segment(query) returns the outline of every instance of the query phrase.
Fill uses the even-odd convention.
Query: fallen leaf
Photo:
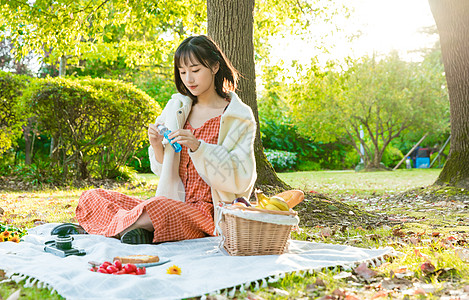
[[[463,291],[467,293],[469,293],[469,285],[467,285],[463,287]]]
[[[362,262],[357,268],[353,269],[353,270],[357,276],[358,275],[362,277],[366,280],[367,280],[377,275],[377,272],[368,268],[366,263]]]
[[[332,293],[332,295],[339,299],[342,299],[346,297],[346,295],[345,290],[339,288],[335,289]]]
[[[332,230],[328,227],[324,227],[326,228],[322,228],[320,233],[322,237],[330,237],[332,234]]]
[[[419,249],[414,249],[414,252],[416,256],[424,258],[428,260],[429,258],[429,256],[421,253]]]
[[[465,262],[469,262],[469,249],[465,248],[459,248],[455,250],[455,254],[463,261]]]
[[[457,240],[457,238],[453,236],[450,236],[445,239],[448,241],[453,241]]]
[[[438,232],[432,232],[432,236],[435,237],[439,236],[441,234]]]
[[[426,295],[425,291],[421,288],[417,288],[414,292],[414,295]]]
[[[422,271],[424,274],[428,274],[434,272],[436,268],[435,267],[431,262],[427,261],[427,262],[422,263],[420,267]]]
[[[381,283],[381,287],[384,289],[389,290],[393,290],[397,288],[397,289],[402,290],[412,287],[412,281],[408,280],[409,279],[389,278],[385,278]]]
[[[366,235],[366,237],[374,241],[378,241],[381,237],[379,235],[375,234],[368,234],[370,235]]]
[[[418,291],[419,289],[421,290],[425,293],[424,294],[430,293],[434,293],[436,289],[433,285],[433,284],[422,283],[416,282],[418,283],[414,283],[414,287],[416,287]]]
[[[318,286],[326,287],[326,283],[323,279],[319,278],[316,278],[316,281],[312,284]]]
[[[414,276],[414,272],[410,271],[405,267],[403,267],[393,270],[390,271],[390,277],[392,278],[394,277],[400,279],[406,277],[410,277]]]
[[[388,291],[380,291],[378,292],[371,297],[371,299],[375,299],[383,297],[387,297],[389,293]]]
[[[393,229],[392,233],[394,236],[403,237],[406,235],[405,233],[401,231],[401,228],[396,228],[394,229]]]

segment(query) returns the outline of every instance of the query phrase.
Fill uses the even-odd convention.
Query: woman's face
[[[185,86],[193,95],[197,97],[202,95],[208,92],[215,91],[214,80],[216,72],[218,71],[218,67],[211,69],[206,67],[195,59],[191,57],[191,59],[182,60],[179,69],[179,74],[182,81]]]

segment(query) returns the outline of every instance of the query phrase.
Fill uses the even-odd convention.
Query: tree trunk
[[[253,15],[255,0],[207,0],[207,12],[208,34],[220,47],[241,75],[238,86],[238,93],[243,102],[251,107],[257,123],[257,129],[254,147],[256,160],[257,172],[257,178],[256,185],[265,185],[278,186],[282,188],[287,188],[288,186],[280,180],[265,155],[263,149],[260,136],[260,130],[256,94],[255,69],[254,56],[253,33],[253,24],[254,20]]]
[[[435,183],[440,185],[447,184],[458,187],[465,188],[469,188],[469,71],[469,38],[469,1],[465,0],[429,0],[430,7],[439,32],[442,54],[448,89],[450,105],[451,139],[450,150],[447,162]]]

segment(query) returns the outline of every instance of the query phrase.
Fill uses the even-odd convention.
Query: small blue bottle
[[[158,129],[160,135],[162,135],[167,139],[169,143],[172,147],[176,153],[181,151],[182,149],[181,145],[180,144],[176,142],[172,143],[172,139],[169,138],[169,135],[171,132],[165,125],[161,124],[157,126],[157,130]]]

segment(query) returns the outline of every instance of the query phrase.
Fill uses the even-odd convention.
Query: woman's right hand
[[[150,124],[148,128],[148,135],[150,144],[154,147],[157,145],[161,145],[162,139],[163,141],[164,136],[159,134],[157,127],[160,124]]]

